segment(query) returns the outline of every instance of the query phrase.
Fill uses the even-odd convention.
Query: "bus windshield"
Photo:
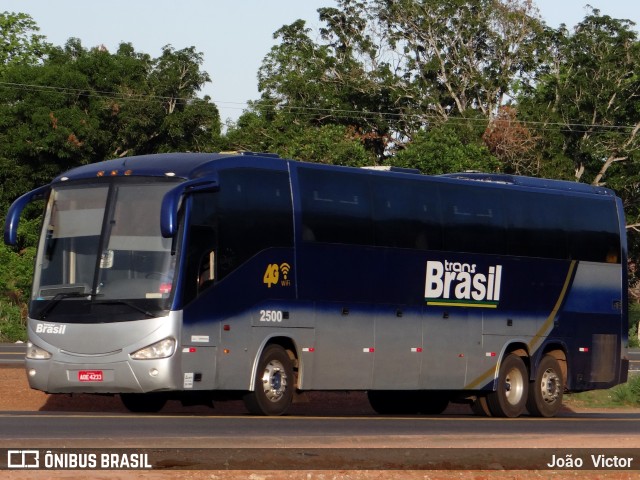
[[[51,310],[51,303],[66,299],[85,300],[105,304],[128,303],[139,311],[167,309],[166,302],[172,290],[174,263],[171,253],[171,240],[160,236],[160,207],[163,195],[175,184],[167,182],[133,181],[126,179],[103,184],[73,184],[55,187],[51,191],[45,214],[35,268],[31,315],[42,319],[42,312]]]

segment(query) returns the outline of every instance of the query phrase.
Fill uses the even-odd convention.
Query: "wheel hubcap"
[[[541,380],[541,391],[543,400],[547,403],[552,403],[556,401],[559,395],[560,379],[552,369],[547,369],[543,374]]]
[[[508,372],[505,378],[505,395],[507,400],[509,404],[513,405],[517,405],[521,400],[523,395],[524,389],[524,379],[519,370],[514,368]]]
[[[285,393],[287,386],[287,376],[284,367],[281,362],[272,359],[266,366],[262,378],[263,387],[266,398],[272,402],[276,402],[280,400]]]

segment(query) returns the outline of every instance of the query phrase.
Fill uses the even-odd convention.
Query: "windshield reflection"
[[[160,236],[160,206],[164,195],[175,183],[125,179],[104,184],[65,185],[52,189],[45,214],[41,238],[36,260],[32,301],[40,304],[62,299],[95,299],[103,304],[110,300],[155,300],[165,304],[173,289],[174,258],[171,254],[171,240]]]

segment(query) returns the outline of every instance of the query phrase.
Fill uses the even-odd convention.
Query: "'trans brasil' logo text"
[[[491,308],[497,308],[500,298],[500,294],[502,271],[502,265],[489,266],[486,271],[479,271],[476,264],[459,263],[446,260],[444,262],[436,261],[427,261],[426,269],[425,298],[427,305],[440,305]]]

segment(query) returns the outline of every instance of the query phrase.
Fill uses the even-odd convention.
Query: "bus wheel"
[[[293,399],[294,377],[291,361],[286,351],[280,345],[269,345],[264,350],[259,361],[254,390],[246,394],[243,399],[246,407],[250,413],[257,415],[281,415],[285,413],[291,404]]]
[[[514,418],[519,416],[524,412],[526,407],[528,387],[529,383],[527,369],[522,359],[518,355],[510,354],[504,358],[501,364],[498,379],[496,391],[490,392],[487,396],[487,403],[492,416]]]
[[[165,395],[156,393],[150,393],[142,394],[131,393],[127,394],[120,394],[120,397],[123,404],[130,412],[141,413],[155,413],[161,410],[166,403],[167,399]]]
[[[535,380],[530,385],[527,403],[527,409],[531,415],[543,417],[552,417],[556,415],[561,407],[562,403],[564,386],[562,373],[558,362],[552,355],[545,355],[542,359],[538,367]]]

